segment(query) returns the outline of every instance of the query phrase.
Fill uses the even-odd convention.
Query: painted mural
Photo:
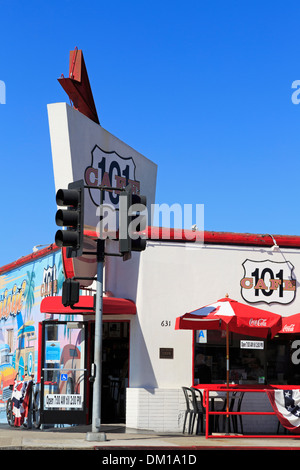
[[[38,338],[38,323],[45,319],[45,314],[40,313],[40,302],[46,296],[60,295],[64,278],[62,263],[61,252],[57,251],[43,257],[35,259],[31,262],[10,271],[0,276],[0,422],[6,422],[5,411],[6,401],[11,395],[10,385],[14,383],[15,378],[19,380],[28,380],[32,375],[37,376]]]

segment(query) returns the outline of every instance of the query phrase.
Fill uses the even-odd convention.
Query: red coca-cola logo
[[[249,321],[249,326],[258,327],[267,327],[267,319],[262,318],[256,319],[251,318]]]
[[[295,327],[295,324],[289,324],[291,325],[286,325],[283,327],[283,331],[286,332],[293,332]]]

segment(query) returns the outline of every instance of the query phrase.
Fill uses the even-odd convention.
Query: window
[[[12,329],[7,329],[6,331],[7,337],[7,341],[6,341],[9,346],[11,352],[12,350],[13,352],[14,346],[14,330]]]
[[[262,384],[266,383],[275,384],[288,384],[295,385],[300,384],[300,335],[280,335],[270,340],[258,338],[247,337],[230,332],[229,341],[229,381],[239,384]],[[221,331],[196,331],[194,345],[194,384],[203,383],[226,383],[226,339],[225,332]]]
[[[300,384],[300,335],[284,334],[286,335],[279,335],[268,342],[268,347],[266,356],[268,376],[268,382],[274,384],[285,384],[296,385]]]

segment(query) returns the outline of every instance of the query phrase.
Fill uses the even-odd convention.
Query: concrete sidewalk
[[[240,437],[230,438],[216,437],[207,439],[201,435],[189,435],[166,433],[159,433],[130,429],[126,429],[124,425],[103,425],[101,431],[105,435],[106,441],[87,441],[87,435],[92,429],[88,426],[77,426],[65,428],[52,428],[41,430],[21,428],[13,428],[7,425],[0,425],[0,450],[109,450],[113,451],[123,449],[132,450],[183,450],[189,452],[201,450],[300,450],[300,439],[290,437],[266,438],[250,438]]]

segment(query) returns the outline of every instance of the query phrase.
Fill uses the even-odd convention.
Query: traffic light
[[[79,282],[71,279],[67,279],[63,282],[62,291],[62,304],[66,307],[71,306],[72,308],[75,304],[79,302],[79,296],[80,286]]]
[[[147,206],[147,201],[146,196],[142,195],[132,194],[132,204],[129,214],[131,218],[130,224],[128,230],[131,236],[131,250],[139,252],[146,250],[146,237],[138,233],[145,230],[147,225],[147,216],[146,212]]]
[[[145,196],[134,194],[132,194],[132,188],[128,185],[124,191],[120,192],[119,199],[119,252],[123,255],[123,259],[126,260],[130,258],[132,251],[144,251],[146,247],[146,238],[138,232],[145,230],[147,223],[147,216],[145,212],[147,201]]]
[[[56,213],[56,225],[67,228],[64,230],[57,230],[55,237],[55,242],[57,246],[63,247],[67,247],[67,257],[69,258],[81,256],[83,247],[84,217],[84,183],[82,179],[69,184],[67,189],[59,189],[56,194],[56,201],[58,206],[67,206],[67,209],[59,209]]]

